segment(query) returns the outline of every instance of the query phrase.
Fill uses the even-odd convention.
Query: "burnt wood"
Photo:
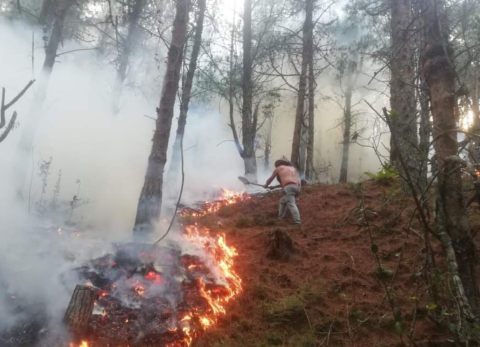
[[[68,307],[65,314],[64,322],[74,335],[80,335],[86,332],[92,316],[95,301],[97,298],[97,293],[92,288],[82,285],[77,285],[73,293]]]

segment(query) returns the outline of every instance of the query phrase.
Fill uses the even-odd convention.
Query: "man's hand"
[[[264,188],[267,189],[268,188],[268,184],[263,185]]]

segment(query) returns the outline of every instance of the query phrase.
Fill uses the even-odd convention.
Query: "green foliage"
[[[306,318],[305,308],[320,301],[322,297],[320,293],[307,284],[300,289],[299,293],[289,295],[283,298],[265,306],[264,317],[266,320],[274,324],[305,322]]]
[[[297,294],[293,294],[285,297],[271,304],[265,306],[264,317],[267,321],[274,324],[295,323],[303,322],[306,318],[304,310],[306,304],[304,300]]]
[[[394,272],[385,265],[380,265],[375,269],[374,274],[378,279],[388,279],[392,277]]]
[[[359,324],[362,322],[363,315],[361,311],[357,308],[356,307],[352,307],[349,311],[349,315],[348,315],[350,319],[356,320]]]
[[[309,284],[306,284],[301,288],[300,293],[300,297],[309,305],[318,303],[322,298],[322,297],[321,293],[316,290]]]
[[[395,330],[398,335],[403,335],[404,331],[404,325],[401,321],[397,321],[395,324]]]
[[[396,170],[391,165],[387,164],[381,169],[381,170],[376,173],[368,172],[364,172],[364,174],[371,178],[373,180],[377,183],[382,186],[387,186],[392,184],[395,179],[399,177],[399,176]]]
[[[388,111],[388,114],[389,118],[393,119],[394,118],[397,116],[397,112],[396,111],[392,109],[393,110]]]

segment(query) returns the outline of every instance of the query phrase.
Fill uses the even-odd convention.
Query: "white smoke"
[[[155,70],[155,57],[145,52],[137,58],[150,73],[133,88],[125,88],[120,112],[116,118],[110,114],[110,95],[115,72],[111,64],[100,59],[95,51],[81,51],[60,56],[53,69],[46,100],[37,131],[31,160],[23,164],[29,175],[29,184],[25,187],[30,207],[16,202],[15,189],[18,184],[12,168],[18,159],[16,153],[22,129],[29,120],[28,110],[36,89],[36,85],[13,107],[18,113],[19,125],[0,146],[0,221],[0,292],[12,293],[15,298],[0,296],[0,312],[8,312],[12,306],[10,300],[23,300],[24,304],[41,303],[46,307],[49,318],[58,320],[63,314],[77,279],[62,276],[71,269],[108,252],[112,241],[128,240],[131,236],[136,207],[142,186],[155,124],[153,120],[143,116],[155,117],[161,86],[161,71]],[[211,197],[212,188],[246,189],[236,178],[244,173],[243,163],[232,141],[232,136],[225,110],[194,99],[190,107],[184,141],[185,179],[183,203],[191,203]],[[8,100],[21,90],[30,79],[39,77],[44,56],[41,33],[35,32],[35,48],[32,53],[32,29],[23,25],[0,20],[0,41],[5,48],[0,57],[0,87],[6,87]],[[53,158],[46,198],[51,200],[58,170],[62,170],[59,200],[63,201],[68,215],[68,203],[78,192],[80,180],[80,192],[77,197],[88,203],[74,210],[74,219],[82,226],[81,235],[77,239],[73,230],[59,234],[57,225],[33,217],[41,185],[38,175],[38,161]],[[336,105],[322,105],[317,112],[317,143],[320,157],[338,164],[341,133],[327,131],[342,114]],[[294,100],[286,98],[285,105],[279,110],[273,134],[273,146],[272,160],[290,153]],[[0,319],[0,330],[13,324],[20,316],[11,312]],[[67,51],[80,47],[75,42],[65,42],[62,51]],[[353,164],[361,156],[376,159],[366,152],[350,156]],[[319,91],[331,88],[331,80],[319,84]],[[263,182],[270,173],[260,170],[259,183]],[[156,233],[162,234],[167,227],[162,222]],[[170,210],[175,197],[165,203]],[[172,131],[172,141],[175,134],[176,118]]]

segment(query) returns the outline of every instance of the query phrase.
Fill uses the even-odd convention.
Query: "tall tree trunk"
[[[144,6],[145,4],[145,0],[134,0],[131,10],[128,17],[128,31],[127,36],[121,47],[121,50],[118,59],[116,77],[114,83],[112,98],[112,112],[115,116],[120,110],[120,102],[124,83],[131,58],[132,53],[136,45],[139,34],[138,22]]]
[[[231,129],[235,145],[238,152],[241,157],[243,154],[243,149],[240,142],[237,131],[235,123],[234,114],[235,107],[234,102],[235,95],[234,80],[234,71],[235,63],[234,65],[235,51],[235,29],[236,7],[236,3],[234,0],[234,8],[233,15],[231,36],[230,49],[230,55],[229,78],[229,92],[228,96],[229,108],[229,119],[230,123],[229,125]]]
[[[45,57],[44,62],[39,80],[38,87],[34,96],[29,113],[29,118],[25,123],[25,128],[23,129],[19,145],[19,154],[14,169],[18,179],[19,184],[17,191],[18,196],[23,199],[23,191],[25,186],[27,174],[27,164],[29,161],[30,154],[34,141],[36,132],[43,108],[47,93],[48,86],[51,74],[54,66],[58,48],[62,38],[62,34],[66,15],[75,0],[63,0],[55,3],[56,7],[53,13],[53,24],[49,40],[45,49]]]
[[[457,154],[458,144],[453,131],[456,127],[454,108],[455,108],[453,50],[448,41],[449,35],[444,5],[440,0],[424,0],[424,13],[427,30],[422,62],[423,73],[430,92],[431,108],[434,126],[433,128],[434,144],[438,169],[437,200],[437,230],[446,253],[456,299],[460,310],[463,321],[462,328],[468,330],[462,332],[468,336],[470,324],[478,313],[479,304],[478,299],[478,292],[475,276],[475,247],[471,237],[467,212],[462,193],[461,170],[462,162]]]
[[[473,116],[473,128],[476,130],[480,130],[480,104],[479,106],[480,92],[479,82],[480,76],[478,62],[473,62],[473,87],[471,93],[472,110]]]
[[[417,179],[419,174],[418,165],[418,161],[415,159],[417,143],[416,109],[415,88],[414,89],[415,77],[414,60],[415,44],[412,33],[414,28],[413,23],[412,8],[412,4],[411,0],[392,0],[391,13],[391,28],[392,54],[391,79],[390,93],[391,95],[392,122],[393,128],[398,134],[399,148],[395,148],[392,141],[390,142],[391,146],[391,163],[401,172],[401,166],[398,157],[398,151],[402,155],[408,167],[413,178]]]
[[[266,121],[267,130],[266,135],[265,141],[264,158],[264,172],[268,172],[270,168],[270,158],[272,143],[272,139],[273,119],[273,114],[271,114]]]
[[[313,165],[314,152],[315,114],[315,80],[313,58],[313,32],[310,36],[309,49],[309,66],[308,89],[308,135],[307,152],[306,167],[305,178],[308,183],[314,180],[314,163]]]
[[[242,157],[244,162],[245,172],[245,176],[255,182],[257,181],[257,170],[255,152],[255,144],[258,110],[258,105],[256,111],[252,113],[253,103],[252,62],[252,0],[244,0],[243,51],[243,62],[242,93],[243,97],[242,112],[242,138],[243,148]]]
[[[41,5],[40,12],[38,18],[38,24],[43,25],[47,24],[47,20],[48,18],[51,14],[53,12],[54,0],[43,0]]]
[[[134,233],[141,236],[152,231],[154,223],[159,219],[161,211],[164,168],[167,160],[167,152],[172,122],[174,114],[174,107],[179,84],[181,65],[182,67],[183,47],[185,42],[188,23],[188,14],[189,0],[176,0],[176,12],[173,24],[172,33],[172,37],[168,53],[166,70],[162,87],[160,103],[157,112],[156,128],[154,133],[151,153],[148,160],[148,164],[144,183],[139,200],[135,222]]]
[[[197,62],[201,46],[202,40],[203,25],[206,6],[206,0],[199,0],[198,4],[199,9],[195,32],[194,42],[190,59],[190,61],[181,97],[180,112],[178,120],[178,124],[175,141],[173,146],[172,155],[172,159],[167,177],[169,182],[174,183],[176,179],[174,179],[178,174],[181,161],[181,141],[183,136],[184,136],[191,93],[194,78],[197,66]]]
[[[353,90],[352,75],[350,75],[354,72],[349,69],[345,91],[345,97],[344,120],[343,145],[342,148],[342,158],[340,175],[339,182],[342,183],[346,183],[348,179],[349,150],[350,144],[351,134],[352,116],[351,105]]]
[[[302,132],[302,126],[304,115],[304,104],[306,93],[307,81],[307,73],[309,54],[309,45],[310,37],[312,34],[312,22],[313,6],[314,0],[306,0],[305,7],[305,20],[303,28],[303,40],[302,61],[299,82],[298,94],[293,135],[291,159],[292,164],[298,169],[300,169],[300,151]]]
[[[428,184],[428,160],[430,141],[431,128],[430,123],[430,116],[429,97],[427,92],[425,89],[427,85],[422,75],[421,79],[419,92],[420,114],[419,141],[419,147],[421,154],[421,164],[419,182],[419,186],[424,192],[427,188]]]
[[[301,137],[299,153],[299,169],[298,167],[299,174],[302,180],[305,178],[306,164],[307,152],[308,132],[309,126],[308,122],[307,113],[304,113],[301,130]]]

